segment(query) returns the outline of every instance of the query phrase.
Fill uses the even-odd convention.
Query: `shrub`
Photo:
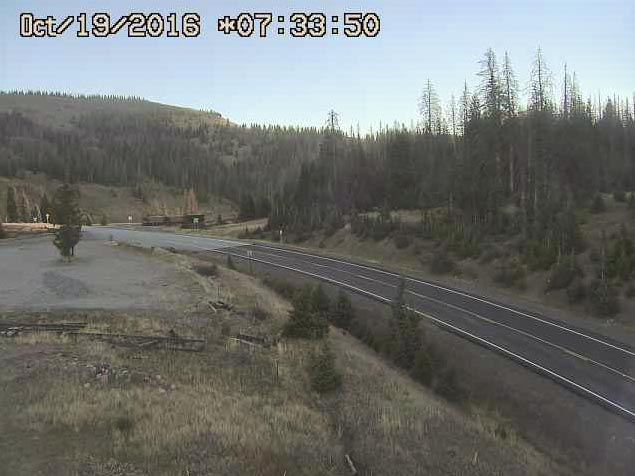
[[[631,192],[629,195],[628,204],[628,208],[631,209],[635,209],[635,192]]]
[[[422,347],[416,352],[413,368],[411,372],[413,379],[426,386],[430,386],[433,380],[434,374],[433,362],[426,348]]]
[[[601,251],[595,247],[591,249],[589,254],[589,258],[591,262],[596,263],[600,262],[601,258]]]
[[[620,190],[618,191],[614,191],[613,193],[613,197],[616,203],[617,202],[622,203],[626,202],[626,195],[624,191]]]
[[[289,319],[285,324],[283,330],[283,336],[292,338],[319,339],[325,336],[329,331],[328,322],[323,314],[316,312],[313,301],[313,291],[310,286],[306,286],[294,296],[292,309],[289,313]]]
[[[456,372],[453,368],[447,367],[440,372],[436,381],[434,389],[436,393],[451,402],[459,402],[465,398],[465,391],[459,384]]]
[[[226,265],[228,269],[235,270],[236,268],[231,255],[229,253],[227,256]]]
[[[495,246],[487,246],[483,252],[480,257],[479,262],[483,264],[488,264],[497,259],[501,258],[502,256],[501,250]]]
[[[430,262],[430,271],[435,274],[447,274],[452,272],[456,270],[456,265],[449,254],[445,248],[442,248],[439,252],[434,254]]]
[[[62,225],[59,230],[57,230],[55,239],[54,240],[54,244],[58,249],[62,257],[70,261],[71,257],[74,256],[74,248],[79,243],[81,235],[81,229],[79,226],[67,225]]]
[[[194,266],[194,269],[199,275],[207,277],[214,277],[217,275],[218,269],[214,262],[209,264],[199,264]]]
[[[634,281],[630,281],[626,287],[624,293],[627,298],[631,299],[635,297],[635,283],[632,282]]]
[[[611,317],[619,312],[619,296],[616,288],[607,281],[605,280],[595,280],[591,285],[591,289],[590,296],[595,314],[602,317]]]
[[[575,277],[582,277],[582,271],[577,265],[574,258],[567,258],[552,267],[551,272],[546,284],[545,292],[567,288],[571,284]]]
[[[105,226],[109,224],[109,220],[107,215],[103,213],[100,219],[100,225]]]
[[[584,300],[587,296],[587,288],[583,281],[580,277],[575,277],[574,279],[567,289],[566,293],[570,304],[575,304],[580,302]]]
[[[253,310],[253,316],[255,320],[260,321],[265,321],[270,319],[271,317],[271,313],[265,309],[257,305],[256,305]]]
[[[330,309],[330,302],[329,298],[324,291],[321,284],[319,284],[313,288],[311,298],[313,311],[323,316],[328,316]]]
[[[601,213],[605,211],[606,210],[606,206],[603,198],[601,194],[597,193],[599,194],[596,194],[593,200],[591,207],[591,212],[594,213]]]
[[[337,300],[334,305],[331,314],[331,322],[336,326],[342,329],[349,330],[351,327],[352,322],[354,318],[354,312],[351,301],[347,293],[340,289]]]
[[[294,296],[297,290],[296,287],[289,282],[283,279],[278,279],[270,276],[266,276],[263,280],[263,284],[267,286],[282,297],[286,299],[291,300]]]
[[[500,264],[493,278],[494,282],[504,287],[510,287],[515,286],[521,288],[525,286],[526,271],[524,266],[516,259],[508,260]]]
[[[393,238],[394,242],[397,249],[403,249],[408,247],[411,243],[411,237],[402,231],[400,231],[394,234]]]
[[[337,370],[335,364],[335,359],[328,346],[324,344],[319,351],[311,356],[309,363],[309,373],[312,389],[317,392],[322,394],[332,392],[336,390],[341,386],[342,380],[342,376]]]

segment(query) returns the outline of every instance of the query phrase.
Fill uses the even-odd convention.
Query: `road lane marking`
[[[635,357],[635,352],[613,344],[559,324],[497,303],[466,293],[429,282],[423,281],[403,274],[404,279],[411,281],[465,297],[523,316],[580,336],[612,348]],[[335,262],[385,274],[394,277],[401,277],[402,275],[382,270],[383,269],[358,264],[332,258],[280,248],[271,247],[259,244],[252,245],[268,249],[292,253]]]
[[[507,324],[493,320],[482,315],[459,306],[434,298],[420,294],[411,290],[405,289],[405,292],[415,296],[421,299],[433,302],[472,316],[477,319],[484,321],[492,325],[502,327],[552,347],[566,354],[579,359],[590,364],[593,364],[605,369],[625,379],[635,383],[635,377],[629,375],[606,364],[589,357],[580,354],[573,350],[542,338],[528,332],[513,327]],[[376,283],[382,285],[390,287],[397,287],[389,283],[353,273],[353,272],[334,268],[324,265],[301,259],[296,258],[298,261],[319,267],[328,269],[334,272],[338,272]],[[259,254],[275,258],[279,258],[282,256],[259,251]]]
[[[442,326],[450,329],[454,332],[481,343],[488,347],[496,349],[496,350],[548,375],[559,382],[563,382],[584,393],[598,400],[612,409],[626,415],[633,421],[635,421],[635,412],[628,409],[604,396],[557,373],[520,355],[505,348],[428,314],[406,305],[406,308]],[[296,268],[256,258],[250,258],[242,255],[231,253],[226,250],[209,250],[218,253],[230,255],[236,258],[256,261],[276,267],[296,272],[356,291],[360,294],[370,296],[384,303],[390,303],[392,300],[349,284],[330,278]]]

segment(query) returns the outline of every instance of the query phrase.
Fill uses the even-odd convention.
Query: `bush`
[[[451,402],[459,402],[465,398],[465,391],[459,384],[456,372],[453,368],[444,368],[439,374],[434,388],[436,393]]]
[[[289,300],[293,299],[294,296],[297,290],[296,287],[289,282],[283,279],[279,279],[269,276],[265,276],[262,283],[270,288],[279,295],[284,298]]]
[[[635,297],[635,283],[632,282],[634,281],[632,281],[627,284],[624,293],[627,298],[631,299]]]
[[[321,284],[319,284],[313,288],[311,298],[313,311],[325,317],[329,315],[330,307],[330,300],[324,291]]]
[[[328,333],[329,327],[325,316],[315,310],[313,299],[313,291],[310,286],[306,286],[294,296],[292,309],[289,313],[289,319],[285,324],[283,330],[283,336],[293,338],[316,339],[323,338]]]
[[[109,220],[107,215],[103,213],[100,219],[100,225],[105,226],[106,226],[109,224]]]
[[[615,202],[624,203],[626,202],[626,195],[624,191],[620,190],[618,191],[614,191],[613,193],[613,197],[615,201]]]
[[[410,236],[406,234],[402,231],[400,231],[394,234],[393,238],[394,242],[397,249],[402,249],[406,248],[410,245],[412,241]]]
[[[583,281],[580,277],[576,277],[573,281],[569,286],[566,291],[569,303],[574,304],[578,303],[584,300],[587,296],[587,288]]]
[[[498,247],[494,246],[487,246],[483,252],[480,257],[479,262],[483,264],[488,264],[497,259],[502,258],[502,252]]]
[[[54,244],[58,249],[62,257],[70,261],[71,257],[74,256],[74,248],[79,243],[81,235],[81,229],[79,226],[67,225],[62,225],[59,230],[57,230],[55,239],[54,240]]]
[[[567,258],[552,267],[551,272],[546,284],[545,292],[567,288],[573,282],[574,278],[584,276],[581,270],[577,265],[574,258]]]
[[[199,264],[194,266],[194,269],[199,275],[207,277],[213,277],[217,276],[218,269],[216,264],[211,263],[209,264]]]
[[[228,269],[235,270],[236,268],[231,255],[229,253],[227,256],[226,265]]]
[[[499,265],[496,273],[493,278],[494,282],[504,287],[511,287],[513,286],[523,288],[526,284],[525,280],[526,276],[526,271],[524,266],[517,260],[513,259],[504,262]]]
[[[334,305],[331,314],[331,322],[336,326],[342,329],[350,330],[352,322],[354,318],[354,312],[351,301],[347,293],[340,289],[337,300]]]
[[[589,254],[589,258],[591,262],[595,263],[599,263],[601,259],[601,251],[595,247],[590,250]]]
[[[629,195],[628,204],[628,208],[631,209],[635,209],[635,192],[631,192]]]
[[[414,365],[411,374],[412,378],[418,382],[426,386],[430,386],[433,380],[434,374],[433,362],[426,348],[422,347],[416,352],[415,356]]]
[[[597,193],[594,198],[591,207],[591,212],[594,213],[602,213],[606,210],[606,206],[603,198],[601,194]]]
[[[591,285],[591,291],[590,296],[593,309],[595,314],[601,317],[609,317],[613,316],[619,312],[619,297],[617,289],[605,280],[595,280]]]
[[[312,389],[317,392],[322,394],[332,392],[338,389],[341,385],[342,381],[342,377],[335,367],[335,358],[327,345],[325,343],[318,352],[312,355],[309,364],[309,373]]]
[[[259,321],[263,321],[270,320],[271,318],[271,313],[265,309],[257,305],[256,305],[253,310],[253,316],[255,320]]]
[[[434,254],[430,262],[430,271],[434,274],[446,274],[454,272],[456,268],[456,265],[449,254],[445,248],[442,248],[439,252]]]

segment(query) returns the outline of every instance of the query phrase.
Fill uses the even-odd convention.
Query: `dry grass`
[[[207,349],[202,353],[130,350],[96,341],[75,341],[49,334],[29,334],[9,342],[0,340],[0,364],[17,361],[16,355],[38,355],[38,368],[13,376],[0,369],[0,380],[6,383],[0,404],[13,411],[0,413],[0,422],[13,429],[10,450],[15,461],[29,462],[29,472],[47,465],[47,475],[85,474],[116,475],[122,474],[183,475],[229,474],[284,475],[348,474],[343,457],[349,453],[361,474],[553,474],[555,468],[518,438],[497,438],[487,414],[474,419],[459,412],[388,365],[352,337],[333,329],[328,337],[344,382],[340,392],[322,398],[311,391],[306,366],[316,344],[292,341],[266,348],[230,345],[221,328],[259,335],[276,335],[286,318],[290,305],[253,278],[219,266],[217,277],[205,278],[191,270],[192,263],[185,257],[159,252],[155,254],[188,271],[212,299],[218,292],[237,307],[232,311],[213,312],[194,309],[177,317],[182,329],[208,336]],[[86,316],[90,330],[164,333],[174,323],[165,317],[141,313],[118,315],[92,312]],[[39,466],[28,460],[50,453],[52,446],[59,454],[55,466],[43,458]],[[263,321],[252,318],[255,305],[264,310],[269,318]],[[96,376],[94,370],[105,363],[112,371],[108,377]],[[53,435],[67,442],[58,447]],[[0,437],[0,452],[6,449]],[[42,435],[34,444],[33,435]]]
[[[134,197],[131,188],[123,187],[111,187],[94,184],[79,184],[80,194],[80,206],[84,212],[92,216],[93,224],[99,224],[103,214],[107,215],[109,223],[127,223],[127,218],[130,213],[135,222],[140,222],[143,216],[149,213],[151,205],[166,205],[168,211],[174,211],[183,206],[183,191],[173,188],[154,183],[145,185],[148,196],[146,202]],[[6,195],[8,186],[14,186],[25,190],[31,202],[39,204],[40,197],[45,192],[51,200],[61,182],[39,174],[28,174],[23,178],[10,178],[0,177],[0,215],[3,219],[6,215]],[[212,198],[206,203],[200,203],[202,213],[206,213],[208,219],[215,220],[219,212],[224,216],[233,216],[236,209],[235,205],[227,200],[218,198]]]

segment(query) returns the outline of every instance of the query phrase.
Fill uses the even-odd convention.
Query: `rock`
[[[84,388],[88,388],[90,387],[90,383],[88,382],[83,385]]]

